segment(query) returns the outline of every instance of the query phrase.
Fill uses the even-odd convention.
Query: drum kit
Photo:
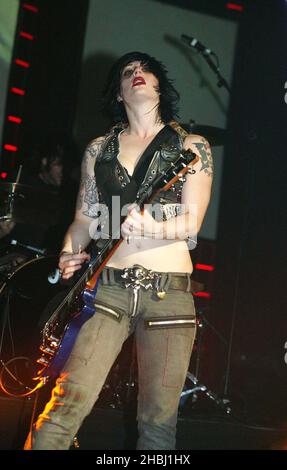
[[[23,243],[21,239],[15,240],[13,236],[13,232],[14,227],[20,227],[15,233],[21,233],[21,228],[25,227],[33,235],[33,230],[37,227],[44,231],[54,224],[58,216],[59,208],[59,202],[58,195],[52,191],[15,182],[0,182],[0,235],[2,238],[2,244],[0,260],[0,295],[9,280],[16,274],[16,271],[23,262],[33,257],[45,254],[45,248]]]
[[[58,198],[57,194],[53,191],[27,185],[18,183],[3,182],[5,183],[0,183],[0,221],[11,221],[15,223],[35,224],[36,220],[37,225],[46,227],[52,224],[55,220],[55,212],[57,208]]]
[[[56,256],[47,256],[45,247],[24,243],[18,237],[23,231],[34,236],[36,228],[43,232],[54,224],[59,214],[59,199],[57,194],[53,191],[23,184],[16,182],[0,182],[0,233],[1,239],[0,262],[0,355],[1,365],[13,362],[9,377],[11,394],[19,392],[29,375],[34,376],[26,366],[32,350],[31,346],[35,342],[35,355],[39,342],[40,332],[38,324],[39,320],[39,312],[41,313],[51,297],[58,292],[59,287],[48,281],[50,274],[56,270],[58,260]],[[25,378],[19,372],[25,362]]]

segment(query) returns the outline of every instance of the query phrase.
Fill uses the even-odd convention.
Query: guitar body
[[[37,378],[48,377],[55,378],[59,375],[71,353],[79,332],[84,323],[92,317],[96,312],[95,301],[98,285],[97,281],[93,289],[85,288],[82,294],[82,299],[84,305],[80,312],[73,313],[69,313],[64,320],[66,325],[59,341],[58,339],[57,341],[58,331],[50,330],[49,345],[45,344],[40,350],[45,353],[46,351],[46,357],[44,356],[37,361],[40,364],[45,366],[38,374]],[[42,358],[46,359],[48,355],[52,356],[48,365]]]

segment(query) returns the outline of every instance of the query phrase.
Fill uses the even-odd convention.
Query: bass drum
[[[43,319],[43,313],[46,309],[47,304],[60,293],[66,289],[61,285],[57,276],[57,271],[58,257],[41,257],[31,259],[20,266],[15,270],[3,284],[1,288],[1,305],[4,317],[2,322],[3,326],[4,348],[3,352],[5,357],[16,356],[30,356],[40,352],[38,350],[41,340],[41,330],[45,321],[49,318],[49,312],[45,312],[46,319]]]

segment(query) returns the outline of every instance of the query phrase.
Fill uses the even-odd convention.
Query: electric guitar
[[[75,278],[75,283],[52,314],[42,330],[42,340],[40,348],[42,355],[36,362],[42,367],[35,380],[41,380],[43,384],[50,378],[54,378],[58,376],[65,364],[71,352],[81,327],[92,316],[96,313],[95,300],[99,276],[108,261],[123,240],[119,237],[112,237],[104,241],[103,245],[96,255],[86,264]],[[135,201],[141,210],[147,202],[150,202],[159,191],[166,191],[172,187],[177,180],[184,180],[184,176],[187,172],[194,173],[192,167],[198,160],[198,156],[190,150],[185,150],[180,152],[175,160],[169,164],[168,168],[157,174],[151,184],[146,185],[143,189],[141,196]]]

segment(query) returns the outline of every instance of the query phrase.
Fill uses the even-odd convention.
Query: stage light
[[[193,295],[196,297],[200,298],[204,298],[209,299],[211,298],[211,296],[210,292],[195,292]]]
[[[34,5],[26,3],[25,3],[22,5],[24,9],[28,10],[34,13],[38,13],[39,11],[38,7],[37,7]]]
[[[243,11],[243,5],[238,4],[236,3],[232,3],[230,2],[226,4],[226,8],[230,10],[233,10],[241,12]]]
[[[10,144],[5,144],[4,147],[4,149],[12,152],[16,152],[18,151],[18,147],[15,146]]]
[[[195,265],[195,269],[209,271],[213,271],[215,269],[214,266],[205,264],[198,263]]]
[[[34,36],[29,33],[22,31],[19,34],[20,36],[29,40],[34,40]]]
[[[30,66],[31,65],[27,62],[20,59],[15,59],[15,62],[16,64],[25,68],[29,68]]]
[[[18,124],[22,123],[22,119],[18,117],[10,115],[9,115],[7,119],[9,120],[7,121],[18,123]]]
[[[25,95],[25,91],[22,89],[20,89],[16,87],[12,87],[11,90],[12,93],[24,96]]]

